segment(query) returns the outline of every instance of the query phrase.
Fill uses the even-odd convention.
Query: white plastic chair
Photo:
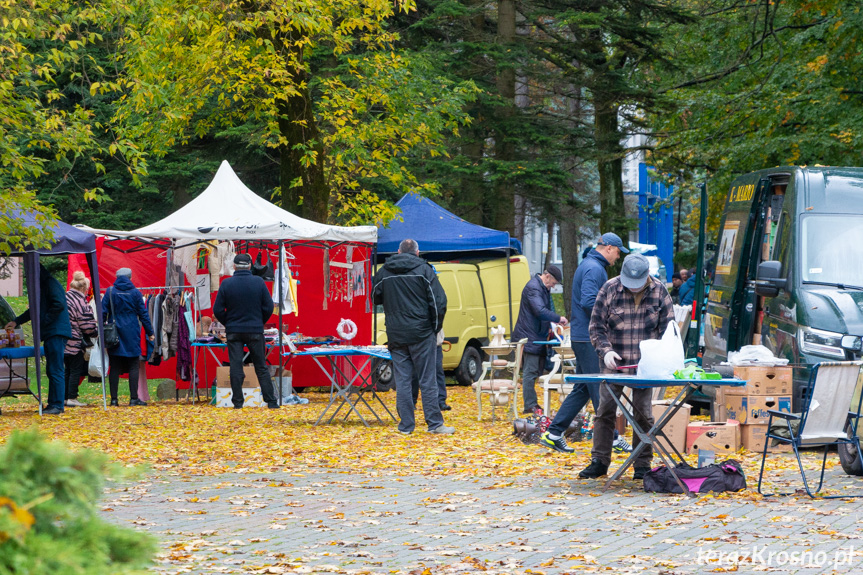
[[[471,385],[475,389],[478,409],[478,422],[482,416],[482,394],[491,396],[492,416],[492,422],[495,418],[495,407],[504,406],[511,402],[513,409],[513,418],[517,417],[517,406],[518,388],[524,347],[527,342],[526,338],[516,343],[514,350],[514,359],[501,366],[492,366],[491,362],[483,362],[483,372],[479,380]],[[512,370],[512,378],[489,378],[490,373],[505,370]]]

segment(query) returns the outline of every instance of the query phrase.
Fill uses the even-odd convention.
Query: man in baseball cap
[[[234,257],[234,276],[222,280],[213,307],[214,316],[226,327],[227,348],[230,366],[230,379],[232,391],[232,402],[235,409],[240,409],[244,406],[243,385],[245,375],[243,367],[245,348],[254,366],[263,397],[270,409],[279,409],[279,403],[274,391],[272,381],[266,361],[266,352],[264,336],[264,326],[274,312],[274,303],[263,279],[251,273],[252,258],[248,253],[242,253]]]
[[[608,232],[603,234],[600,239],[597,243],[598,246],[609,246],[618,248],[621,252],[625,254],[629,254],[629,250],[625,248],[621,239],[618,235],[612,232]]]
[[[641,358],[639,345],[642,340],[660,339],[670,321],[674,321],[673,302],[664,284],[649,275],[649,263],[645,256],[633,252],[624,259],[621,275],[606,282],[597,295],[589,327],[591,342],[603,364],[602,373],[632,373],[631,369],[620,369],[620,365],[635,366]],[[610,464],[617,404],[606,386],[600,388],[600,406],[596,413],[591,464],[579,473],[580,478],[595,478],[605,475]],[[653,425],[650,388],[632,388],[632,399],[636,420],[642,429],[650,429]],[[652,449],[648,447],[640,452],[634,464],[634,479],[643,479],[652,461]],[[619,398],[624,386],[612,384],[610,389]],[[634,447],[639,446],[640,440],[637,436],[633,438]]]

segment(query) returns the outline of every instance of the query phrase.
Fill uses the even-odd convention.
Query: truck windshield
[[[811,282],[852,287],[863,286],[863,215],[811,215],[802,219],[802,278],[804,282]]]

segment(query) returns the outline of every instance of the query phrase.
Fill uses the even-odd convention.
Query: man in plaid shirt
[[[640,254],[630,254],[625,258],[620,276],[606,282],[598,293],[590,321],[589,332],[591,341],[603,363],[602,373],[619,373],[618,366],[636,365],[640,359],[640,342],[647,339],[660,339],[670,321],[674,319],[673,302],[666,288],[660,281],[650,277],[648,259]],[[603,385],[600,392],[600,404],[595,420],[591,465],[579,473],[579,478],[593,478],[605,475],[610,464],[617,404]],[[650,429],[653,424],[650,389],[632,389],[632,399],[635,409],[635,419],[642,429]],[[652,462],[652,449],[648,448],[641,452],[634,466],[634,479],[643,479]],[[624,386],[611,385],[613,392],[619,398]],[[636,435],[632,440],[635,447],[639,446],[640,440]]]

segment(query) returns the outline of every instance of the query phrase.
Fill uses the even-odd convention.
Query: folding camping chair
[[[862,394],[855,394],[863,362],[823,362],[813,366],[809,380],[809,392],[802,414],[794,414],[769,410],[768,426],[757,490],[761,494],[761,486],[767,452],[771,440],[791,445],[795,454],[806,491],[811,498],[815,496],[809,486],[800,457],[800,448],[824,446],[820,478],[814,493],[819,493],[823,483],[827,454],[831,446],[848,445],[857,450],[857,456],[863,460],[857,429],[860,416]],[[827,498],[862,497],[862,493],[858,495],[847,495],[821,496]],[[784,420],[773,427],[773,418]],[[794,494],[790,492],[767,495],[789,495]]]

